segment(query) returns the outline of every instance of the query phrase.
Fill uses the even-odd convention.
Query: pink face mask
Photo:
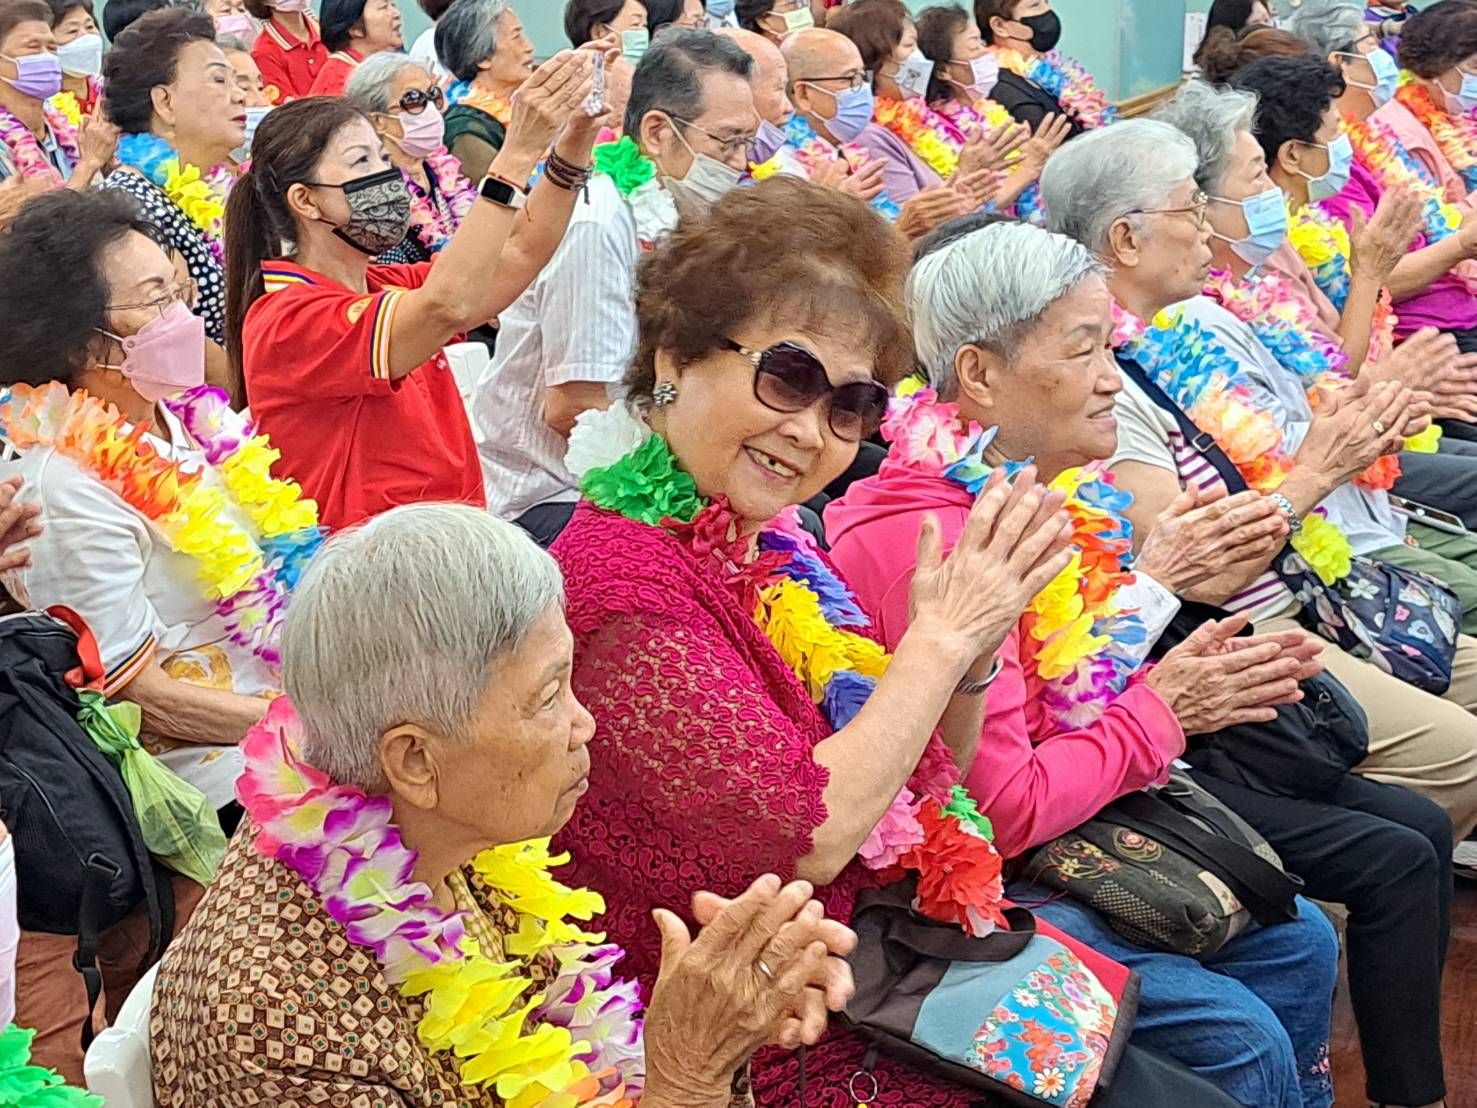
[[[311,11],[311,0],[272,0],[271,7],[277,11],[304,13]]]
[[[433,103],[427,103],[418,114],[402,113],[396,116],[401,126],[403,135],[398,144],[405,154],[418,158],[426,158],[441,148],[444,143],[445,122],[441,113]]]
[[[204,383],[204,323],[181,301],[174,301],[163,313],[132,336],[121,336],[99,329],[100,333],[116,340],[124,351],[122,365],[102,365],[122,373],[144,400],[155,402]]]
[[[218,34],[237,37],[248,41],[254,37],[256,32],[255,24],[250,15],[243,13],[233,13],[227,15],[216,17],[214,21]]]

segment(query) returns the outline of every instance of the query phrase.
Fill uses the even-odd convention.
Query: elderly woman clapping
[[[512,112],[512,97],[534,71],[534,49],[515,10],[504,0],[456,0],[436,24],[435,45],[437,56],[456,81],[451,90],[452,107],[447,111],[445,145],[460,162],[464,176],[478,180],[502,147]]]
[[[247,739],[248,767],[239,792],[250,819],[228,853],[223,873],[159,970],[151,1033],[157,1099],[162,1108],[290,1103],[500,1104],[516,1090],[521,1103],[629,1105],[639,1093],[646,1108],[727,1102],[733,1072],[765,1041],[812,1042],[850,994],[850,973],[834,955],[849,952],[854,936],[823,916],[808,884],[761,877],[733,902],[699,894],[691,913],[708,927],[695,943],[672,912],[657,912],[664,960],[641,1031],[635,985],[611,978],[622,953],[582,929],[603,908],[597,892],[560,885],[546,839],[565,823],[587,788],[593,721],[570,689],[573,640],[562,613],[562,581],[554,561],[517,528],[470,507],[427,505],[399,508],[335,539],[310,566],[294,599],[284,637],[286,698]],[[282,935],[288,942],[237,941],[238,920],[249,917],[254,935]],[[234,1034],[242,1005],[261,1034]]]
[[[383,52],[367,58],[351,75],[345,95],[368,116],[393,164],[404,178],[411,201],[410,230],[402,242],[376,258],[378,264],[426,262],[446,245],[477,197],[475,185],[461,174],[459,162],[447,152],[445,142],[444,93],[426,68],[403,54]]]

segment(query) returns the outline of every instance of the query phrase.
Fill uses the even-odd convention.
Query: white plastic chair
[[[153,994],[158,968],[157,964],[143,976],[127,998],[114,1024],[97,1036],[86,1053],[84,1064],[85,1081],[89,1091],[104,1098],[105,1108],[154,1108],[155,1103],[152,1090],[149,1026]]]

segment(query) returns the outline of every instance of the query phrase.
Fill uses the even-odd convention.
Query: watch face
[[[524,200],[524,194],[519,190],[507,182],[491,177],[486,177],[482,182],[480,192],[482,197],[500,205],[512,207],[521,207]]]

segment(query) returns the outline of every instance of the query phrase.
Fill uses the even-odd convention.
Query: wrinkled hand
[[[1064,115],[1049,113],[1042,120],[1031,139],[1022,148],[1019,172],[1025,173],[1033,180],[1039,177],[1050,157],[1069,138],[1072,122]]]
[[[882,192],[884,185],[885,161],[877,158],[868,159],[859,167],[853,170],[843,156],[818,162],[811,168],[811,182],[857,197],[864,201],[870,201]]]
[[[947,647],[951,645],[976,666],[987,663],[1011,631],[1028,604],[1070,561],[1071,520],[1062,509],[1064,497],[1037,484],[1035,466],[1026,466],[1008,483],[999,469],[992,473],[971,510],[962,533],[950,556],[943,558],[940,525],[933,514],[926,518],[919,536],[916,565],[910,596],[912,615],[909,633],[931,634]]]
[[[17,174],[0,181],[0,233],[8,229],[27,202],[47,191],[50,186],[41,178],[24,178]]]
[[[1025,146],[1031,138],[1030,130],[1024,124],[1011,121],[992,128],[975,132],[967,138],[960,152],[956,175],[972,174],[982,170],[1005,172],[1010,155]]]
[[[991,169],[982,169],[969,174],[956,172],[949,185],[969,202],[968,210],[973,210],[983,206],[996,192],[1000,184],[1005,178],[1003,174]]]
[[[92,112],[81,119],[78,130],[78,147],[80,164],[91,169],[96,173],[106,173],[113,163],[120,134],[119,129],[101,114],[101,103]]]
[[[1223,484],[1207,491],[1191,485],[1160,514],[1143,542],[1134,567],[1178,595],[1200,600],[1193,592],[1198,585],[1242,563],[1255,563],[1264,568],[1285,542],[1288,528],[1285,517],[1273,501],[1250,489],[1229,497]]]
[[[530,163],[530,171],[545,154],[558,134],[577,117],[584,122],[576,127],[587,127],[591,122],[582,107],[593,86],[594,66],[592,50],[562,50],[538,68],[512,97],[512,108],[504,150]]]
[[[1399,452],[1406,437],[1422,430],[1430,421],[1417,410],[1415,392],[1395,381],[1368,382],[1361,378],[1346,388],[1327,395],[1329,399],[1317,410],[1296,456],[1297,467],[1307,466],[1331,479],[1334,487],[1361,473],[1382,456]]]
[[[1421,202],[1408,188],[1397,186],[1387,190],[1381,198],[1373,216],[1366,221],[1363,211],[1356,205],[1351,209],[1352,225],[1350,233],[1352,249],[1350,264],[1355,275],[1368,278],[1383,286],[1420,231],[1423,224],[1423,210]]]
[[[712,917],[695,942],[678,916],[659,908],[653,915],[662,937],[661,966],[645,1016],[646,1088],[651,1100],[664,1104],[725,1103],[732,1073],[759,1047],[790,1035],[811,1043],[801,1013],[807,1012],[807,988],[819,987],[829,1010],[840,1010],[851,996],[849,972],[830,963],[854,945],[852,932],[825,918],[810,905],[812,885],[799,880],[783,887],[774,875],[764,875],[735,901],[695,899],[694,910]]]
[[[1477,216],[1468,215],[1463,219],[1461,227],[1457,231],[1455,236],[1462,250],[1462,255],[1465,260],[1471,260],[1477,257]]]
[[[972,197],[949,186],[945,186],[920,192],[901,205],[897,228],[909,239],[921,238],[945,223],[969,213],[975,206]]]
[[[1397,380],[1414,390],[1433,418],[1477,422],[1477,354],[1463,354],[1452,336],[1428,327],[1415,333],[1362,376],[1369,376],[1374,380]]]
[[[23,480],[18,476],[11,476],[0,481],[0,573],[31,565],[31,551],[19,545],[40,535],[43,529],[39,516],[41,511],[39,504],[22,502],[18,496]]]
[[[1322,648],[1301,632],[1234,638],[1250,621],[1244,614],[1217,621],[1206,621],[1148,672],[1145,682],[1172,708],[1186,735],[1202,734],[1241,724],[1267,722],[1276,718],[1275,705],[1294,703],[1303,698],[1298,683],[1322,670],[1316,654]]]

